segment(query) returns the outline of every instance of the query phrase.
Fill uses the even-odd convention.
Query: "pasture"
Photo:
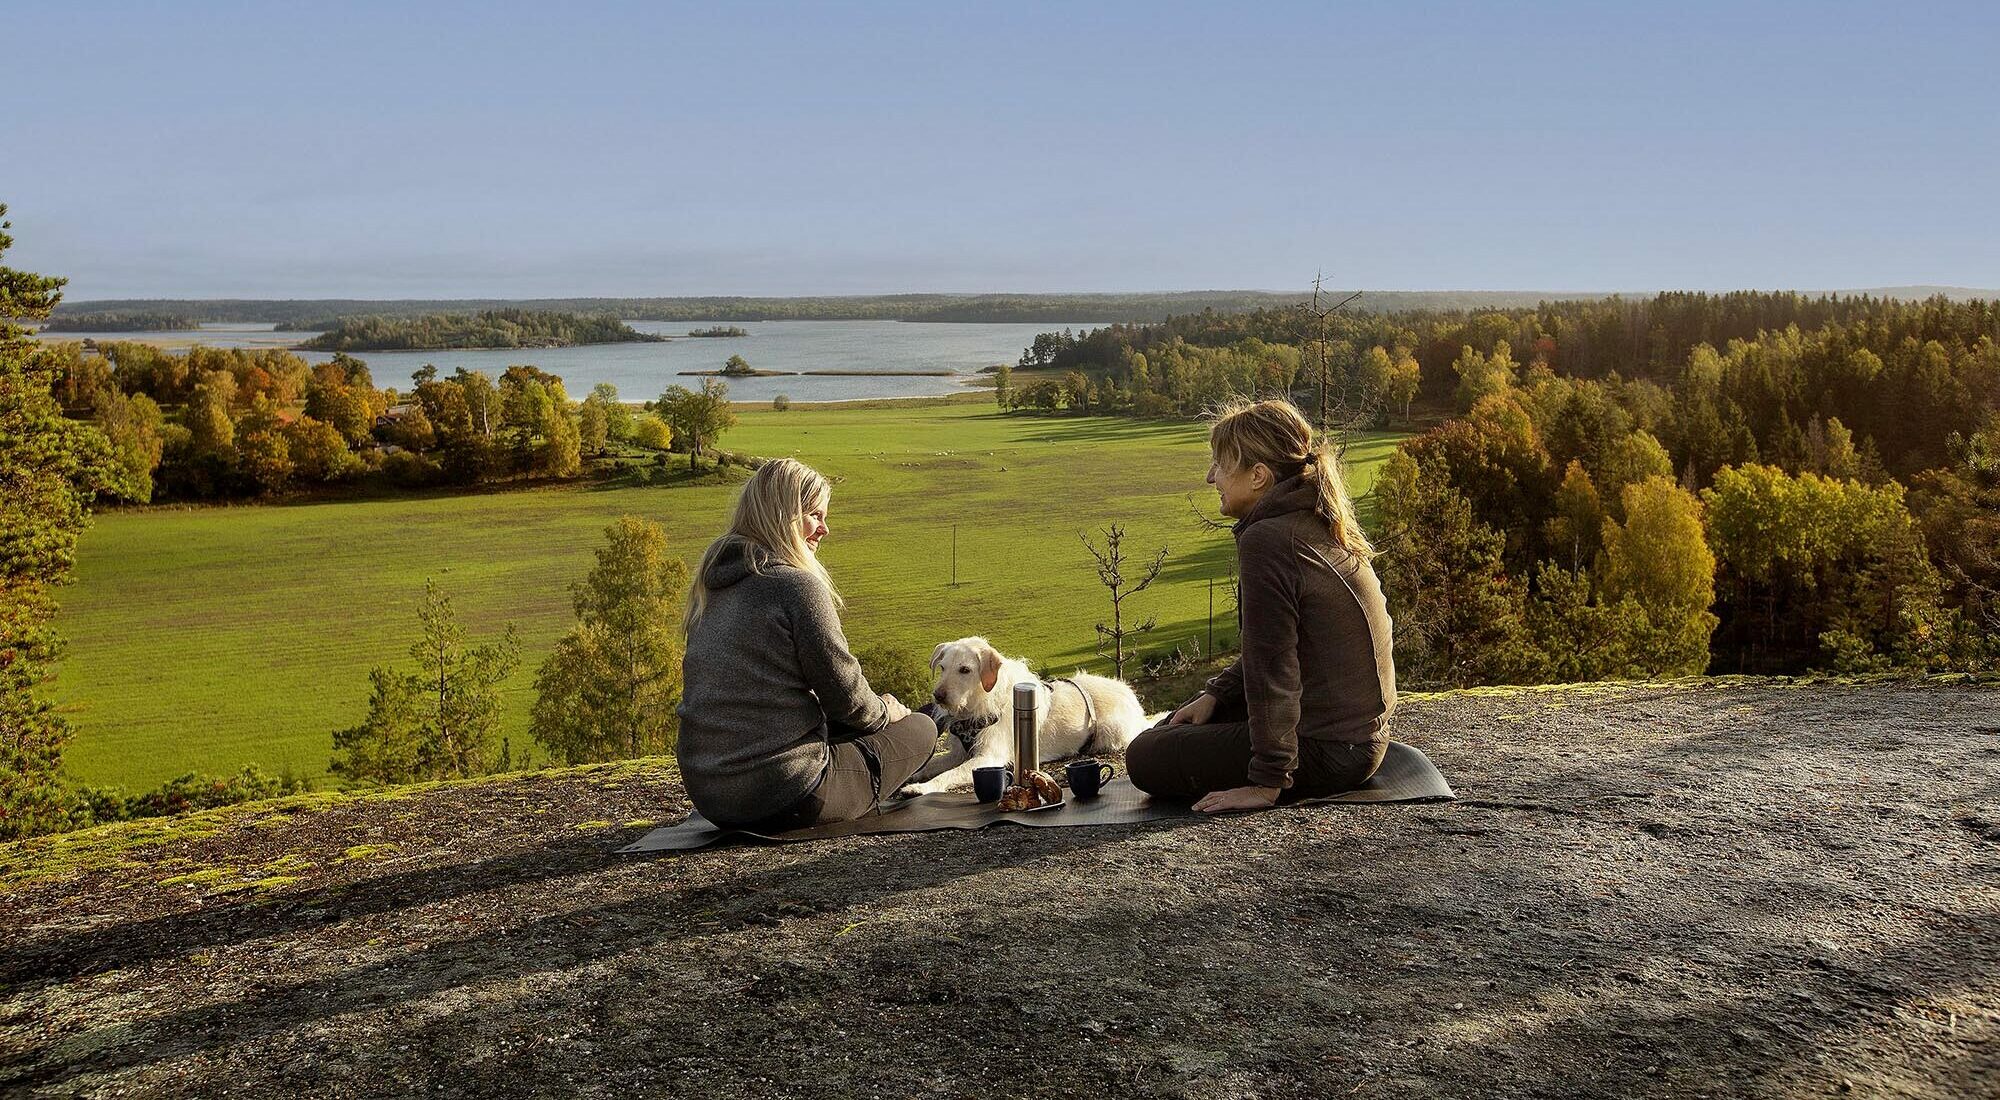
[[[80,731],[65,754],[68,772],[85,783],[148,787],[187,770],[230,771],[249,763],[316,776],[328,765],[332,732],[363,717],[372,665],[405,662],[425,577],[437,577],[475,641],[515,622],[522,641],[523,664],[506,685],[505,727],[517,758],[545,759],[525,734],[535,668],[573,619],[568,586],[588,569],[605,525],[628,513],[662,523],[676,552],[691,563],[727,520],[733,483],[591,484],[344,501],[122,512],[100,515],[83,539],[74,584],[62,593],[61,631],[70,643],[54,693]],[[1211,578],[1216,578],[1216,633],[1234,638],[1229,534],[1200,525],[1187,498],[1213,516],[1204,429],[1198,423],[1001,416],[988,404],[926,402],[745,411],[722,445],[736,452],[797,456],[837,480],[822,557],[846,598],[850,642],[929,648],[939,641],[979,632],[1048,671],[1107,670],[1092,629],[1110,610],[1077,532],[1123,523],[1135,570],[1162,545],[1171,552],[1159,582],[1127,603],[1128,621],[1157,615],[1159,628],[1137,642],[1148,653],[1205,636]],[[1348,451],[1350,488],[1365,494],[1398,435],[1362,437]],[[950,585],[953,526],[957,527],[958,586]]]

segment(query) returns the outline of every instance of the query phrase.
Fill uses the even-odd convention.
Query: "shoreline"
[[[935,370],[887,371],[859,370],[817,370],[789,371],[757,369],[747,373],[741,372],[733,373],[719,369],[715,370],[683,371],[676,372],[676,377],[713,377],[722,379],[772,377],[883,377],[961,377],[964,372],[940,369]]]

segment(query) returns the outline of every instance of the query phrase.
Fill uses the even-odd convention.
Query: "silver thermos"
[[[1013,783],[1024,784],[1026,774],[1039,768],[1039,738],[1038,685],[1032,682],[1020,682],[1012,687],[1012,696],[1015,774]]]

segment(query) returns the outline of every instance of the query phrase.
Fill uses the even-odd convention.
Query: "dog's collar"
[[[956,719],[947,724],[946,731],[963,745],[967,752],[971,751],[973,743],[980,732],[999,721],[997,715],[988,714]]]

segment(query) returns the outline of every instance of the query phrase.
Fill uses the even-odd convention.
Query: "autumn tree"
[[[582,438],[579,424],[562,385],[558,381],[547,385],[549,401],[545,409],[545,418],[538,427],[543,440],[537,460],[539,471],[546,476],[564,478],[576,476],[582,469]],[[602,440],[600,435],[599,446],[601,451]]]
[[[145,394],[124,395],[113,385],[95,395],[92,421],[105,436],[123,473],[113,491],[123,499],[145,504],[152,499],[155,471],[163,458],[166,420],[158,404]]]
[[[699,391],[691,391],[680,385],[669,386],[656,402],[654,412],[670,427],[673,439],[685,443],[689,448],[691,469],[696,467],[704,450],[712,446],[721,434],[735,425],[736,417],[727,399],[727,385],[712,378],[704,378]]]
[[[669,449],[673,438],[671,429],[667,423],[649,411],[634,417],[633,442],[639,446],[658,451],[665,451]]]
[[[1705,539],[1700,501],[1662,474],[1622,488],[1624,522],[1605,521],[1603,531],[1605,553],[1604,594],[1608,602],[1631,596],[1644,611],[1650,632],[1644,643],[1634,648],[1637,662],[1653,675],[1694,675],[1708,666],[1710,637],[1719,621],[1713,613],[1715,558]]]
[[[1371,401],[1401,409],[1404,420],[1409,418],[1409,405],[1420,389],[1421,365],[1407,347],[1398,346],[1392,351],[1378,344],[1363,355],[1360,368],[1361,378]]]
[[[315,483],[333,483],[352,476],[360,471],[362,464],[350,451],[342,434],[332,425],[307,416],[300,416],[284,427],[283,432],[288,445],[288,452],[298,476]]]
[[[1507,394],[1517,381],[1517,370],[1508,343],[1499,341],[1491,355],[1482,354],[1469,345],[1464,347],[1459,358],[1451,366],[1460,379],[1456,399],[1461,411],[1472,409],[1482,398]]]
[[[1794,672],[1820,661],[1845,670],[1926,665],[1943,618],[1940,602],[1944,582],[1926,552],[1922,532],[1907,508],[1903,486],[1893,482],[1881,487],[1805,474],[1793,476],[1774,466],[1723,467],[1702,496],[1707,512],[1708,539],[1718,561],[1718,591],[1726,629],[1717,633],[1717,664],[1745,671]]]
[[[1571,459],[1553,499],[1553,516],[1544,522],[1544,543],[1553,554],[1571,570],[1580,570],[1594,563],[1600,550],[1605,513],[1598,490],[1580,460]]]
[[[1392,353],[1390,369],[1386,377],[1383,394],[1388,401],[1400,405],[1404,419],[1409,420],[1411,403],[1421,389],[1421,364],[1407,347],[1397,346]]]
[[[583,763],[661,754],[672,750],[678,729],[675,708],[679,701],[682,645],[677,628],[689,572],[682,561],[669,557],[666,537],[659,525],[627,515],[605,530],[607,544],[596,551],[596,565],[571,591],[578,623],[559,641],[538,672],[530,730],[557,761]]]
[[[622,402],[614,385],[607,382],[600,382],[593,386],[590,394],[586,398],[586,403],[595,403],[602,409],[605,417],[605,433],[608,441],[623,443],[631,440],[633,429],[633,416],[631,408]]]
[[[495,734],[502,709],[498,686],[517,665],[519,646],[511,623],[498,642],[470,647],[448,599],[433,579],[427,581],[418,613],[420,636],[408,651],[418,670],[405,673],[385,666],[372,669],[369,711],[360,725],[334,733],[335,758],[330,766],[337,774],[384,784],[472,776],[490,771],[496,759]]]
[[[577,425],[580,449],[583,454],[599,455],[604,453],[608,437],[607,419],[602,405],[587,398],[577,409]]]

